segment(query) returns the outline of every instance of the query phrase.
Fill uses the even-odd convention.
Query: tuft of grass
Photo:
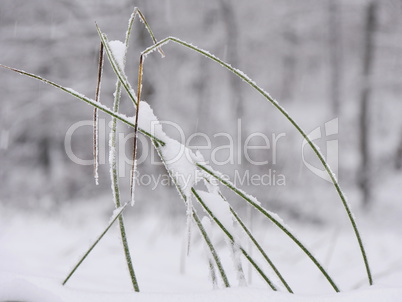
[[[145,58],[157,49],[163,57],[162,46],[170,42],[174,43],[204,56],[227,69],[249,85],[275,107],[294,127],[308,143],[326,170],[339,196],[354,231],[366,269],[369,284],[373,284],[371,272],[365,251],[357,225],[350,208],[335,176],[321,153],[304,131],[279,103],[245,74],[232,66],[206,51],[191,44],[174,37],[168,37],[158,42],[143,15],[136,7],[130,18],[125,41],[126,53],[134,21],[137,15],[146,28],[154,44],[141,52],[138,73],[137,92],[133,89],[124,71],[124,67],[119,65],[111,49],[106,35],[96,26],[101,43],[101,53],[105,52],[108,59],[117,78],[113,107],[109,108],[99,102],[99,95],[103,62],[103,58],[100,54],[98,80],[95,101],[75,91],[33,74],[20,70],[2,65],[0,66],[51,85],[94,107],[94,156],[97,157],[97,119],[98,109],[112,117],[112,128],[110,134],[110,170],[113,198],[118,212],[106,228],[80,260],[64,281],[64,285],[107,232],[115,221],[119,220],[120,233],[122,240],[124,252],[134,291],[139,291],[138,281],[135,275],[129,249],[126,231],[122,214],[128,203],[121,205],[116,159],[116,132],[118,120],[134,128],[133,163],[130,181],[131,200],[134,201],[134,174],[137,143],[137,133],[139,132],[150,138],[169,174],[188,210],[190,216],[194,221],[211,255],[208,262],[213,285],[217,284],[215,272],[215,265],[225,287],[230,287],[230,283],[216,249],[192,204],[183,191],[166,162],[160,148],[166,145],[163,139],[141,129],[138,124],[144,66]],[[334,281],[308,248],[301,242],[276,214],[272,213],[265,209],[254,199],[228,181],[221,177],[220,173],[200,162],[195,162],[196,169],[203,172],[206,180],[215,179],[239,196],[252,207],[271,221],[295,243],[316,266],[335,291],[340,291]],[[206,203],[197,192],[193,186],[191,191],[196,200],[228,239],[233,249],[238,248],[242,254],[251,264],[268,286],[274,290],[278,288],[270,279],[249,253],[236,241],[235,236],[225,226],[214,211],[208,207]],[[238,223],[275,273],[289,293],[294,293],[275,265],[242,220],[231,207],[229,207],[232,219]],[[136,110],[134,123],[126,116],[118,111],[122,89],[126,91]],[[219,192],[220,196],[226,201],[225,197]],[[95,172],[98,166],[95,162]],[[124,65],[126,60],[124,55]],[[239,272],[242,267],[238,267]]]

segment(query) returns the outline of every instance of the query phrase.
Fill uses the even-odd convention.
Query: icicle
[[[207,245],[204,245],[204,248],[206,256],[208,260],[209,270],[209,276],[211,280],[213,287],[213,289],[217,289],[218,287],[214,261],[213,257],[212,257],[210,249],[208,249]],[[212,225],[210,219],[206,216],[204,216],[201,221],[202,224],[207,234],[210,234],[211,238],[212,230]]]
[[[231,245],[232,259],[235,268],[238,281],[240,287],[244,287],[247,286],[247,283],[243,269],[241,261],[241,257],[240,249],[236,241],[234,242],[227,243]]]
[[[186,223],[187,237],[187,255],[189,255],[190,251],[191,243],[192,225],[192,219],[193,211],[192,200],[190,196],[188,199],[187,197],[187,209],[186,213],[187,217]]]
[[[135,159],[133,164],[134,166],[133,170],[130,172],[134,174],[132,176],[131,174],[131,179],[133,183],[132,182],[131,199],[131,206],[134,206],[135,202],[135,188],[136,176],[135,174],[137,170],[137,160]]]

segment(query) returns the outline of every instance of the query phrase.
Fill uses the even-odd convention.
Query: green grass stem
[[[343,206],[352,225],[363,259],[369,283],[371,286],[373,282],[372,276],[365,249],[353,214],[347,201],[346,197],[340,187],[335,175],[321,153],[318,148],[299,125],[279,103],[245,74],[241,71],[233,67],[229,64],[221,60],[215,56],[204,50],[191,44],[174,37],[168,37],[163,39],[156,44],[148,48],[142,52],[142,55],[147,55],[163,45],[167,44],[170,41],[190,49],[202,55],[226,68],[248,84],[268,101],[285,116],[285,117],[297,130],[307,142],[324,167],[329,176],[334,187],[341,200]]]
[[[67,276],[62,283],[63,287],[65,285],[79,267],[100,241],[109,230],[114,223],[122,214],[128,204],[129,203],[125,203],[119,210],[115,215],[115,217],[110,221],[108,225],[105,229],[98,237],[83,256],[82,256],[78,262]]]

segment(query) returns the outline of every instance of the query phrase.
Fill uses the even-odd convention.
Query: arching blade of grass
[[[350,221],[360,248],[370,285],[373,284],[372,276],[365,250],[357,225],[346,198],[340,187],[338,182],[334,174],[325,159],[312,140],[308,136],[306,133],[278,102],[246,75],[241,71],[235,68],[206,51],[186,42],[174,37],[167,37],[156,44],[146,49],[141,54],[145,56],[152,52],[156,49],[166,44],[171,41],[175,43],[190,49],[202,55],[226,68],[248,84],[268,101],[285,116],[285,117],[297,130],[308,143],[324,167],[330,178],[340,198],[344,208]]]
[[[109,108],[101,104],[97,103],[81,94],[72,90],[72,89],[64,87],[41,77],[24,71],[2,65],[0,66],[35,79],[42,81],[55,87],[93,106],[126,124],[134,128],[134,124],[131,122],[127,116],[114,112]],[[165,143],[151,134],[139,128],[139,131],[145,135],[151,138],[154,144],[163,146]],[[292,240],[296,239],[299,246],[300,242],[286,229],[281,228]],[[310,252],[303,246],[303,251],[311,258],[312,256]],[[201,164],[197,164],[200,168],[208,172],[208,168]],[[319,270],[323,272],[323,268],[319,264],[317,260],[313,261],[313,262],[320,267],[322,268]],[[338,289],[331,279],[331,283],[333,286],[338,292]],[[324,274],[328,281],[328,275],[324,269]],[[224,179],[220,179],[226,185]],[[232,188],[230,189],[237,190],[236,188]],[[217,176],[219,180],[219,175]],[[240,193],[239,195],[243,197]]]
[[[203,238],[209,249],[217,267],[225,287],[230,287],[230,285],[226,274],[219,257],[213,244],[209,237],[198,216],[194,209],[193,210],[192,216]],[[184,202],[187,208],[187,198],[186,196],[178,184],[175,178],[170,170],[169,170],[163,155],[160,149],[160,144],[155,140],[152,141],[158,154],[167,171],[175,186],[180,196]]]
[[[130,118],[123,114],[114,111],[108,107],[102,104],[98,103],[82,94],[70,88],[62,86],[49,80],[37,75],[21,70],[0,64],[0,67],[7,69],[26,76],[40,81],[55,87],[86,103],[113,117],[127,125],[134,128],[134,123],[130,119]],[[144,130],[139,127],[138,131],[147,136],[151,139],[156,141],[163,146],[165,143],[159,139],[148,132]]]
[[[229,288],[230,286],[228,279],[222,265],[219,257],[214,246],[199,218],[194,208],[193,210],[193,214],[192,216],[209,250],[217,266],[219,271],[225,287]],[[211,273],[211,277],[214,278],[213,276],[215,275],[213,264],[212,267],[210,262],[209,266]],[[213,285],[214,287],[216,282],[216,280],[212,279]]]
[[[285,286],[289,293],[293,293],[292,289],[290,287],[283,277],[279,271],[258,242],[244,223],[241,219],[233,209],[234,208],[230,207],[230,210],[232,214],[246,233],[250,239],[257,248],[265,260],[266,260],[273,270],[284,286]]]
[[[157,42],[157,41],[145,17],[140,10],[136,7],[134,10],[133,14],[134,16],[138,14],[139,18],[146,28],[151,38],[155,45]],[[159,46],[158,51],[161,55],[163,58],[165,55],[163,51]]]
[[[131,122],[127,116],[114,112],[109,108],[101,104],[97,103],[93,100],[88,98],[81,94],[72,90],[72,89],[64,87],[41,77],[24,71],[2,65],[0,66],[16,72],[27,76],[41,81],[51,85],[75,97],[80,100],[85,102],[93,106],[126,124],[134,128],[134,124]],[[139,128],[139,131],[144,134],[151,138],[154,144],[162,146],[166,144],[151,134]],[[287,230],[281,228],[290,238],[295,237]],[[197,164],[201,169],[205,170],[209,173],[207,167],[201,164]],[[310,252],[303,246],[303,251],[308,255],[312,256]],[[226,186],[224,178],[222,179],[223,182]],[[328,275],[325,271],[324,275]],[[318,262],[313,261],[317,264]],[[233,188],[234,190],[238,189]],[[334,282],[330,282],[331,284]]]
[[[193,187],[191,190],[193,194],[204,209],[208,214],[215,222],[223,232],[228,238],[230,241],[232,245],[233,245],[237,244],[240,250],[246,258],[253,266],[261,276],[274,291],[278,291],[276,287],[273,283],[265,274],[262,270],[254,260],[240,244],[236,242],[233,236],[228,230],[216,216],[210,209]]]
[[[128,80],[125,74],[117,62],[117,61],[111,49],[107,38],[105,34],[102,33],[98,25],[96,23],[96,26],[99,36],[104,47],[108,58],[113,70],[119,79],[126,91],[129,97],[133,102],[136,106],[137,104],[137,97],[136,99],[135,93]]]
[[[284,286],[285,286],[289,293],[293,293],[292,289],[290,287],[277,268],[258,242],[255,238],[242,220],[230,205],[228,202],[229,206],[229,209],[231,213],[236,220],[240,225],[250,239],[251,241],[257,248],[263,257],[267,262],[273,270]],[[222,199],[226,201],[226,199],[220,191],[219,189],[218,192]],[[210,182],[208,178],[204,178],[204,182],[205,181],[210,184]]]
[[[106,228],[98,237],[83,256],[74,267],[62,283],[62,285],[65,285],[75,272],[82,263],[104,236],[109,230],[116,220],[121,217],[122,214],[126,207],[127,207],[128,203],[125,203],[124,205],[119,208],[117,213],[113,214],[115,215],[110,221],[107,227]]]
[[[292,233],[283,223],[278,220],[278,217],[261,207],[258,203],[254,201],[249,197],[244,192],[237,188],[231,183],[227,181],[215,172],[206,167],[202,165],[198,164],[197,166],[199,167],[207,173],[215,178],[242,198],[255,208],[270,220],[278,227],[299,246],[302,250],[312,261],[317,267],[332,286],[336,292],[340,292],[337,286],[333,280],[319,262],[312,254]]]
[[[96,27],[100,38],[113,70],[128,94],[130,99],[132,100],[135,105],[137,105],[137,98],[133,89],[128,81],[127,77],[124,72],[119,65],[111,49],[106,35],[102,32],[96,23]],[[130,28],[127,32],[128,38],[131,32],[131,27],[134,21],[136,14],[138,14],[148,31],[154,43],[157,43],[152,31],[149,26],[141,12],[136,7],[134,11],[130,20],[129,25]],[[165,56],[160,46],[157,48],[162,56]],[[126,46],[127,48],[127,43]]]
[[[147,49],[142,53],[144,56],[157,49],[159,49],[162,45],[171,41],[191,49],[218,63],[237,75],[261,94],[277,108],[291,122],[307,141],[322,163],[329,174],[332,181],[342,201],[354,229],[364,261],[370,284],[372,284],[371,274],[366,255],[362,241],[352,214],[344,196],[335,177],[326,163],[325,160],[313,143],[304,132],[280,105],[258,86],[248,77],[238,70],[205,51],[198,48],[188,43],[172,37],[169,37],[159,42],[154,46]],[[132,127],[134,127],[134,125],[127,116],[114,112],[109,108],[103,105],[99,104],[79,93],[69,88],[64,87],[41,77],[24,71],[2,65],[0,66],[27,76],[44,82],[64,91],[77,98],[93,106]],[[140,128],[138,130],[149,137],[159,145],[164,145],[164,142],[145,131]],[[128,93],[130,97],[135,103],[135,97],[130,86],[123,85],[124,88]],[[114,68],[113,70],[117,75],[120,82],[124,82],[123,78],[120,76],[125,73]],[[198,164],[199,167],[203,169],[208,169],[204,165]],[[101,38],[105,41],[105,37],[99,31]],[[113,56],[108,56],[109,60],[113,60]],[[107,43],[103,42],[105,48]]]

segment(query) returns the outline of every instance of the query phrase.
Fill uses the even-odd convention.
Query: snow
[[[159,139],[163,140],[168,137],[162,129],[162,125],[160,124],[151,107],[147,102],[141,100],[140,105],[141,110],[140,111],[138,123],[139,123],[139,127],[145,131],[152,134]]]
[[[255,204],[260,206],[261,204],[257,199],[257,198],[252,195],[247,193],[241,189],[236,187],[234,183],[229,180],[225,175],[220,172],[215,170],[211,167],[207,165],[203,165],[204,167],[210,171],[219,178],[224,180],[227,184],[234,188],[239,192],[249,199]],[[211,184],[216,184],[216,178],[204,170],[205,174],[206,175],[202,175],[207,178]]]
[[[220,195],[206,192],[201,190],[196,190],[197,193],[216,218],[221,222],[224,227],[228,230],[230,234],[234,235],[233,221],[232,216],[228,202],[223,199]]]
[[[196,164],[205,161],[200,152],[198,151],[194,152],[176,140],[169,137],[163,130],[162,125],[158,120],[149,104],[145,101],[141,101],[140,106],[141,109],[139,115],[139,127],[165,143],[165,145],[160,147],[161,154],[162,154],[164,163],[171,174],[175,179],[177,184],[188,200],[191,195],[191,189],[200,179],[201,174],[198,170]]]
[[[273,243],[270,251],[273,258],[278,260],[285,275],[296,293],[292,295],[285,292],[274,292],[256,278],[245,288],[236,287],[214,290],[208,277],[209,271],[205,255],[205,246],[202,240],[194,240],[193,251],[186,261],[187,271],[180,274],[180,263],[181,235],[170,224],[166,218],[150,215],[141,215],[137,217],[126,216],[134,263],[140,285],[141,293],[132,292],[118,236],[118,228],[112,228],[85,261],[65,287],[61,286],[61,282],[71,267],[100,229],[108,218],[104,215],[113,209],[106,211],[106,199],[99,205],[99,199],[86,206],[81,203],[62,208],[60,213],[53,217],[1,208],[0,237],[0,301],[69,302],[116,301],[126,302],[131,301],[173,301],[231,301],[332,302],[353,302],[357,301],[374,302],[380,301],[399,302],[402,298],[402,270],[399,269],[387,275],[380,272],[388,267],[396,267],[395,263],[400,257],[402,250],[400,235],[397,231],[391,233],[388,228],[382,230],[369,223],[365,224],[368,236],[366,243],[369,248],[374,271],[375,285],[371,287],[365,286],[358,289],[353,289],[362,275],[359,256],[349,252],[354,240],[352,232],[340,230],[340,241],[345,243],[335,247],[333,257],[339,259],[332,263],[332,270],[342,282],[343,293],[334,293],[320,283],[320,276],[301,259],[292,254],[293,250],[279,236],[269,234],[269,240],[263,240],[264,244],[269,241]],[[236,272],[230,262],[230,252],[226,247],[218,246],[218,251],[232,285],[235,285]],[[316,240],[328,233],[328,229],[302,226],[299,229],[306,230],[310,239]],[[214,232],[213,226],[209,225],[205,217],[202,221],[209,234]],[[328,248],[325,243],[317,246],[320,254]],[[83,216],[91,210],[91,216]],[[259,232],[268,233],[265,228]],[[381,237],[381,246],[377,243]]]
[[[191,189],[200,179],[200,174],[196,165],[197,162],[203,160],[199,153],[195,154],[188,148],[182,144],[175,140],[170,138],[164,139],[165,145],[160,148],[166,164],[167,168],[171,171],[173,176],[176,180],[179,186],[187,198],[190,198],[191,194]]]
[[[125,70],[124,69],[124,63],[126,51],[126,46],[124,42],[117,40],[113,40],[115,41],[110,41],[108,42],[111,50],[121,71]]]
[[[234,302],[246,301],[255,302],[267,301],[290,302],[348,302],[365,301],[363,302],[378,301],[395,302],[400,301],[401,295],[401,289],[377,287],[349,293],[342,293],[335,295],[300,296],[268,291],[263,289],[245,288],[226,289],[186,294],[142,293],[138,294],[132,293],[103,293],[81,290],[77,290],[73,291],[62,287],[53,282],[43,283],[33,279],[14,278],[10,280],[0,280],[1,288],[0,299],[4,301],[11,300],[39,302],[86,302],[95,301],[99,302],[108,301],[133,302],[131,301],[146,302],[162,301],[171,302],[188,301],[201,302],[205,301]]]
[[[113,182],[114,182],[113,178],[114,176],[113,169],[116,168],[116,147],[113,142],[115,139],[115,134],[112,132],[110,132],[109,135],[109,159],[110,169],[109,174],[111,178],[111,186],[114,204],[117,205],[118,203],[116,199],[116,187],[115,187]]]

